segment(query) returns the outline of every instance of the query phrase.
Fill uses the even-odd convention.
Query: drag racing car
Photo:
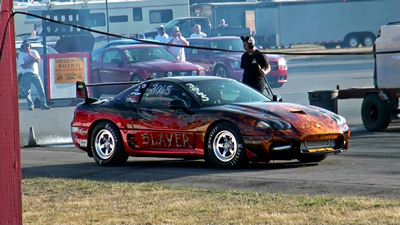
[[[191,159],[204,159],[218,167],[229,168],[237,168],[245,165],[250,161],[291,160],[296,159],[302,162],[318,162],[326,158],[329,153],[339,153],[347,150],[350,132],[345,119],[341,116],[322,108],[275,101],[261,94],[255,90],[233,79],[210,76],[182,76],[160,78],[139,82],[110,99],[97,99],[89,97],[87,86],[82,82],[77,82],[77,97],[86,99],[76,107],[71,125],[71,133],[74,144],[79,148],[87,152],[88,156],[93,157],[96,163],[102,166],[112,166],[125,164],[129,156],[168,157]]]

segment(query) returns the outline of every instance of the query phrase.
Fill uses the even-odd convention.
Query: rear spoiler
[[[138,81],[122,82],[118,82],[100,83],[94,83],[86,85],[85,83],[81,81],[77,81],[76,84],[76,97],[79,98],[85,99],[85,103],[91,103],[97,101],[98,99],[90,97],[89,98],[87,87],[98,86],[119,85],[134,84],[138,84],[144,81]]]
[[[96,101],[99,99],[91,98],[89,97],[87,87],[85,83],[81,81],[77,81],[76,84],[76,96],[77,98],[81,98],[85,100],[85,103],[91,103]]]

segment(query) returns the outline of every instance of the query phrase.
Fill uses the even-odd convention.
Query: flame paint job
[[[228,104],[206,107],[194,107],[190,109],[192,113],[188,113],[183,110],[175,110],[167,108],[157,108],[140,105],[133,107],[124,105],[112,100],[100,100],[91,104],[83,103],[77,106],[71,126],[71,132],[74,143],[79,148],[90,153],[91,137],[93,128],[101,121],[109,121],[113,123],[119,128],[123,141],[124,149],[129,156],[148,156],[196,158],[203,158],[206,139],[211,128],[217,123],[224,121],[229,121],[237,127],[243,137],[248,159],[295,159],[300,153],[300,144],[305,141],[334,140],[336,144],[332,152],[339,152],[347,149],[350,135],[350,130],[345,123],[341,125],[331,118],[334,113],[319,108],[287,103],[275,102],[242,103]],[[255,128],[256,121],[269,119],[285,121],[292,125],[292,129],[280,129],[261,130]],[[291,150],[281,151],[278,155],[272,152],[273,148],[279,146],[291,146]],[[317,154],[328,153],[312,149],[309,154]],[[81,145],[82,140],[87,145]]]

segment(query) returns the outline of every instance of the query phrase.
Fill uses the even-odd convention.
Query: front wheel
[[[128,157],[125,152],[123,146],[122,142],[122,138],[117,127],[113,124],[109,122],[102,122],[97,124],[93,131],[91,135],[91,150],[96,163],[102,166],[112,166],[121,165],[126,162]]]
[[[225,66],[219,65],[215,68],[214,73],[214,75],[220,77],[229,78],[229,74]]]
[[[363,123],[366,129],[370,131],[380,131],[386,129],[391,121],[391,117],[389,104],[385,101],[381,100],[377,94],[370,94],[365,97],[362,104],[361,111],[361,115]]]
[[[206,155],[206,159],[212,162],[215,166],[219,167],[228,168],[237,168],[245,165],[247,160],[245,154],[244,142],[240,133],[237,128],[233,125],[227,122],[223,122],[214,126],[210,132],[207,139]]]

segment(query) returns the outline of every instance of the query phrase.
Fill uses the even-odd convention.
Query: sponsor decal
[[[183,133],[162,133],[158,134],[154,133],[143,133],[140,135],[142,139],[142,144],[146,146],[156,147],[177,148],[192,148],[191,144],[190,143],[190,139],[187,134]]]

